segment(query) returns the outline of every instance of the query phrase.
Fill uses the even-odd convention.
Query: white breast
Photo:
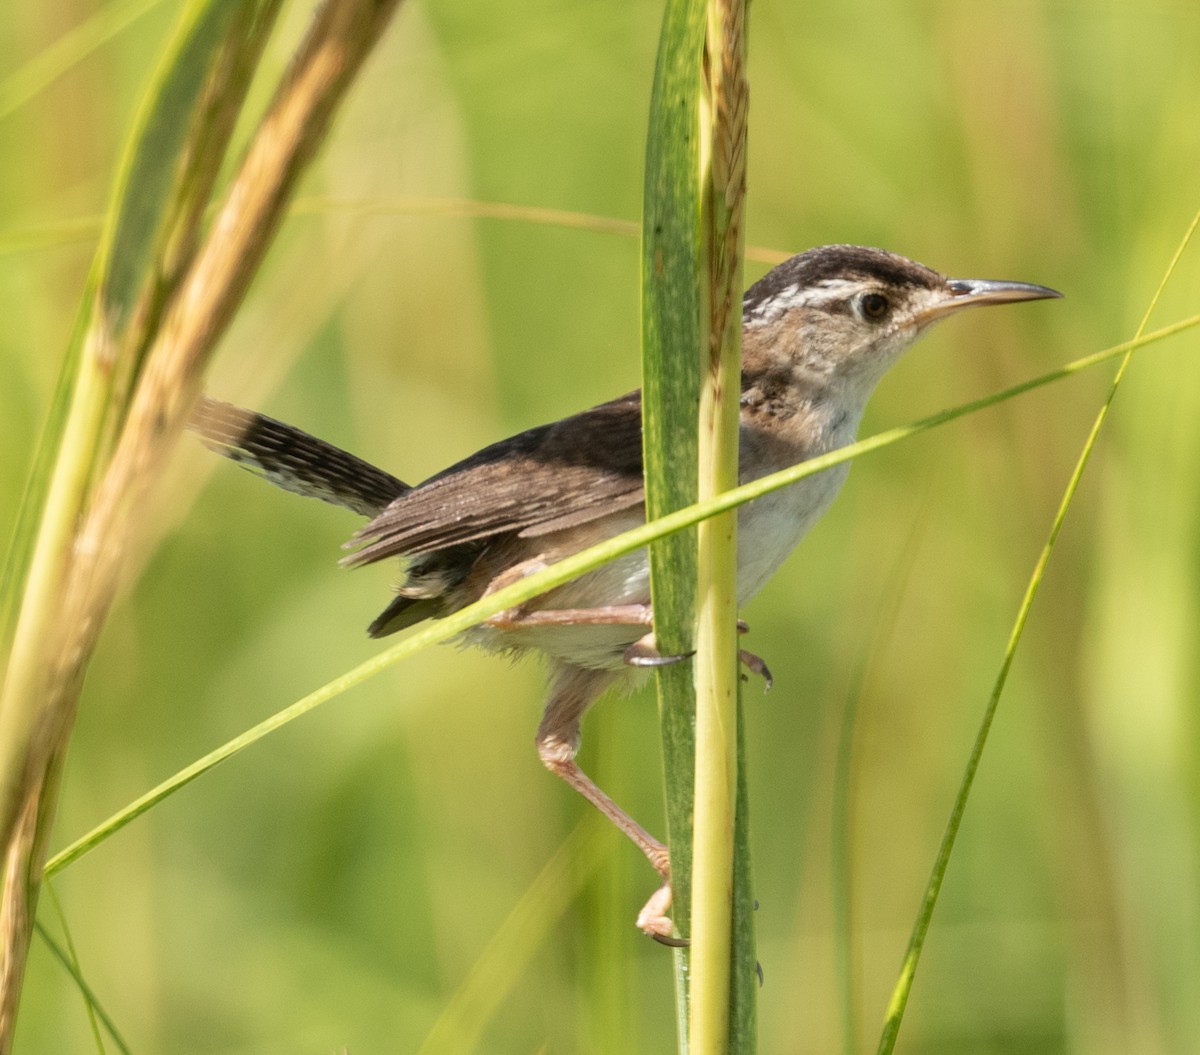
[[[848,474],[849,464],[842,464],[770,494],[741,507],[738,523],[738,604],[745,604],[766,582],[832,503]]]

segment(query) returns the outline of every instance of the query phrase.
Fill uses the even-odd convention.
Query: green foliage
[[[424,653],[257,746],[144,817],[56,878],[85,979],[135,1051],[417,1050],[464,990],[478,1051],[664,1051],[674,1042],[666,956],[629,925],[654,878],[620,840],[602,840],[537,926],[549,937],[517,957],[492,942],[558,856],[586,809],[542,773],[530,745],[541,693],[538,671],[447,649]],[[404,8],[302,192],[325,203],[291,219],[227,341],[211,387],[327,435],[405,477],[418,478],[507,433],[637,385],[637,241],[612,234],[434,215],[397,215],[392,203],[425,195],[502,200],[635,220],[659,10],[642,4],[492,7],[452,2]],[[1033,607],[928,936],[898,1049],[979,1053],[1185,1051],[1200,1047],[1195,727],[1200,367],[1192,334],[1135,357]],[[1132,334],[1194,207],[1197,12],[1122,4],[1105,8],[905,8],[869,2],[754,8],[749,243],[787,250],[835,240],[882,244],[954,273],[1049,282],[1069,299],[952,321],[926,340],[879,390],[863,435],[999,389]],[[842,707],[856,693],[847,815],[859,1051],[874,1044],[952,797],[1026,582],[1106,386],[1095,370],[862,458],[835,509],[745,615],[777,681],[769,697],[746,691],[761,964],[762,1051],[828,1051],[837,1046],[828,810]],[[390,572],[337,573],[338,546],[357,525],[335,510],[294,500],[187,449],[143,516],[148,564],[115,611],[88,679],[65,779],[55,846],[63,846],[164,777],[378,651],[360,631],[386,600]],[[94,246],[49,237],[104,210],[133,104],[176,13],[163,4],[3,118],[0,234],[50,232],[0,256],[0,412],[7,426],[0,513],[11,527]],[[584,767],[654,831],[662,792],[653,701],[647,694],[605,701],[585,724]],[[45,948],[35,946],[17,1051],[89,1050],[90,1027],[74,982]],[[33,59],[88,13],[70,5],[28,5],[1,29],[7,53]],[[1199,266],[1192,251],[1159,306],[1155,327],[1194,313]],[[498,1006],[474,1002],[469,980],[486,949],[508,995]],[[296,7],[268,49],[266,78],[278,72],[311,13]]]
[[[644,178],[642,250],[642,376],[644,407],[644,452],[647,480],[647,515],[651,520],[695,503],[698,496],[698,423],[703,337],[701,290],[707,277],[702,252],[699,122],[701,80],[697,73],[704,47],[705,21],[703,4],[674,0],[666,5],[651,95]],[[661,668],[656,675],[662,741],[667,842],[671,849],[673,905],[672,915],[678,934],[691,936],[695,747],[695,693],[691,663]],[[695,651],[696,532],[694,528],[665,537],[650,548],[656,641],[662,655],[682,655]],[[678,1050],[687,1051],[690,979],[688,949],[674,952]]]

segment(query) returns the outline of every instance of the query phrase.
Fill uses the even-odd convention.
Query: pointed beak
[[[945,299],[927,309],[922,320],[923,324],[939,320],[966,307],[1062,297],[1062,293],[1047,287],[1029,283],[993,280],[965,279],[948,279],[946,285],[947,295]]]

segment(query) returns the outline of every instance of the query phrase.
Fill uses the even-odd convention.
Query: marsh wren
[[[645,520],[640,391],[495,443],[414,486],[290,425],[204,397],[190,423],[208,445],[286,489],[343,506],[370,519],[346,546],[355,550],[341,562],[352,567],[398,556],[404,563],[404,581],[367,632],[377,638],[456,611],[497,589]],[[780,264],[749,288],[743,300],[739,481],[753,480],[853,442],[869,396],[886,371],[931,324],[964,308],[1061,296],[1041,285],[1005,281],[950,279],[909,259],[877,249],[837,245],[812,249]],[[671,933],[668,851],[586,776],[576,762],[582,716],[599,695],[640,667],[680,658],[658,656],[654,648],[648,558],[642,548],[466,631],[463,641],[502,653],[540,652],[550,665],[550,690],[535,742],[543,764],[591,801],[644,852],[664,881],[638,918],[639,927],[659,939]],[[738,598],[742,605],[755,594],[833,501],[850,468],[843,463],[740,507],[738,523]]]

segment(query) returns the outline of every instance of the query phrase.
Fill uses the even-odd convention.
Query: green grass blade
[[[642,255],[643,425],[648,520],[695,504],[698,495],[697,415],[702,341],[700,284],[701,252],[698,176],[699,68],[705,32],[704,5],[693,0],[668,0],[659,42],[646,148]],[[668,840],[672,855],[673,917],[681,934],[690,931],[694,734],[694,692],[689,664],[661,668],[656,677],[663,751]],[[688,530],[664,538],[650,548],[651,580],[657,645],[664,655],[682,654],[692,650],[696,567],[695,532]],[[675,953],[677,1033],[681,1052],[687,1050],[687,950]]]
[[[160,291],[165,262],[155,256],[164,246],[190,243],[198,217],[183,213],[184,185],[198,191],[213,180],[223,152],[204,162],[203,178],[190,171],[183,160],[214,152],[214,122],[198,120],[205,108],[205,91],[220,88],[211,82],[236,29],[237,3],[224,1],[190,4],[147,92],[116,178],[111,206],[22,503],[0,583],[0,627],[6,647],[10,641],[23,588],[29,575],[38,530],[42,532],[40,576],[43,585],[24,595],[57,600],[69,535],[82,514],[95,465],[104,457],[106,425],[119,377],[129,380],[134,366],[114,360],[120,348],[143,343],[122,324],[148,309],[147,296]],[[40,639],[42,619],[36,619],[26,638]],[[83,348],[88,347],[103,361],[83,362]],[[73,436],[67,442],[68,413],[73,401]],[[254,54],[260,52],[263,39],[251,41]],[[59,480],[51,500],[52,478]],[[245,83],[232,89],[244,93]]]
[[[189,244],[197,218],[185,207],[190,195],[211,185],[221,157],[192,161],[195,171],[185,163],[216,146],[207,92],[222,86],[213,84],[214,71],[222,71],[240,36],[245,7],[230,0],[191,5],[148,93],[117,180],[108,224],[92,269],[47,428],[40,445],[10,551],[3,591],[6,631],[12,624],[24,584],[20,636],[13,638],[0,714],[0,783],[7,819],[15,808],[16,770],[34,720],[29,710],[40,694],[34,689],[40,644],[58,617],[72,534],[82,515],[96,465],[102,461],[112,434],[112,408],[120,402],[122,380],[127,391],[143,340],[127,328],[133,318],[144,328],[153,309],[148,298],[161,294],[165,247]],[[253,57],[260,52],[269,18],[259,19],[259,36],[247,38]],[[232,131],[232,115],[227,115],[224,132]]]
[[[60,945],[40,922],[35,922],[34,928],[51,953],[71,976],[84,998],[90,1015],[94,1015],[104,1027],[123,1055],[130,1055],[130,1049],[111,1018],[105,1011],[81,974],[76,963],[70,953]],[[96,1038],[99,1051],[104,1051],[102,1040],[97,1033]]]
[[[1132,360],[1132,354],[1166,285],[1176,268],[1200,221],[1197,212],[1170,262],[1137,329],[1134,340],[1124,352],[1106,396],[1093,422],[1065,488],[1046,540],[1033,569],[1011,630],[1002,661],[984,712],[934,863],[919,913],[912,932],[899,977],[890,1000],[878,1049],[879,1055],[891,1055],[900,1029],[924,943],[970,794],[1004,688],[1029,616],[1063,525],[1118,390]]]
[[[0,918],[3,947],[0,951],[0,1052],[10,1048],[60,776],[89,647],[69,638],[75,628],[93,641],[104,616],[78,613],[75,627],[66,595],[90,582],[79,566],[98,553],[79,542],[97,476],[107,465],[128,398],[173,277],[187,263],[194,248],[203,200],[209,193],[277,5],[223,1],[189,4],[143,103],[119,171],[105,229],[85,287],[83,301],[14,532],[0,606],[6,656],[0,699],[0,836],[5,862]]]

